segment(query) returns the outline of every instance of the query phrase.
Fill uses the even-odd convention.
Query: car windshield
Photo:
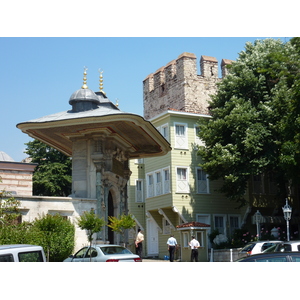
[[[274,252],[275,250],[277,245],[275,244],[267,248],[262,252],[266,253],[269,252]]]
[[[105,246],[100,248],[101,250],[104,254],[105,255],[110,255],[127,254],[132,254],[129,250],[123,247],[113,246]]]
[[[263,251],[269,248],[274,245],[274,243],[270,243],[266,242],[268,243],[264,243],[261,248],[262,252]]]
[[[254,248],[255,244],[256,243],[250,243],[248,244],[240,251],[244,252],[248,252],[252,250]]]

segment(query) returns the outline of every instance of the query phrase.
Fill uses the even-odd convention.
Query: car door
[[[83,260],[83,262],[88,262],[92,261],[93,262],[98,261],[97,257],[99,256],[97,250],[95,248],[91,247],[90,249],[89,247],[85,254]]]
[[[73,256],[72,262],[84,262],[86,259],[86,254],[88,249],[90,248],[87,247],[85,247],[81,249]]]

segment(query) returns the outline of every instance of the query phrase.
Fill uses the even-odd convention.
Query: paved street
[[[165,260],[153,258],[143,258],[143,262],[169,262],[169,260]]]

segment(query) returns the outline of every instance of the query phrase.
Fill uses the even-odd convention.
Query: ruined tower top
[[[210,96],[216,92],[216,83],[221,80],[218,75],[218,62],[216,58],[208,56],[201,56],[200,65],[201,75],[197,75],[197,67],[196,63],[197,57],[192,53],[184,52],[175,59],[146,77],[143,83],[144,111],[144,115],[145,119],[150,119],[170,109],[201,114],[208,114],[208,100],[210,100]],[[227,74],[226,65],[231,63],[231,60],[222,59],[222,78]]]

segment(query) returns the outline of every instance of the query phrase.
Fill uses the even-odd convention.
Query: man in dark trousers
[[[189,244],[191,248],[191,262],[198,262],[198,249],[200,246],[199,242],[196,240],[194,236],[192,236],[192,239]]]
[[[174,260],[174,255],[176,248],[177,242],[173,235],[171,235],[167,242],[169,252],[169,256],[170,262],[173,262]]]
[[[138,229],[138,233],[136,237],[135,243],[136,249],[136,253],[142,260],[142,254],[143,246],[142,242],[144,241],[144,236],[141,231],[141,229]]]

